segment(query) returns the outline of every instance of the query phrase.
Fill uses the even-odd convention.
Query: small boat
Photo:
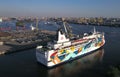
[[[37,46],[36,49],[36,58],[38,62],[48,67],[52,67],[58,65],[69,61],[74,60],[74,59],[86,54],[96,50],[100,48],[105,44],[104,33],[100,32],[96,32],[95,27],[94,30],[91,34],[86,33],[85,32],[83,37],[72,37],[72,38],[67,35],[70,34],[65,32],[68,32],[69,30],[67,31],[68,27],[67,29],[64,24],[65,31],[64,33],[62,29],[58,29],[57,34],[57,39],[53,40],[52,42],[48,42],[46,46]]]

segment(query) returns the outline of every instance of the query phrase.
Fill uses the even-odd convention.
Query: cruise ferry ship
[[[95,27],[94,30],[91,34],[85,33],[83,37],[71,37],[73,38],[68,37],[68,34],[66,35],[67,30],[66,32],[63,32],[62,28],[61,30],[60,28],[57,32],[57,39],[54,40],[50,42],[48,42],[46,46],[37,46],[36,49],[36,58],[38,62],[48,67],[52,67],[68,61],[74,60],[74,59],[86,54],[96,50],[100,48],[105,44],[104,33],[100,32],[96,32]],[[64,24],[65,31],[66,30],[68,29],[66,28]]]

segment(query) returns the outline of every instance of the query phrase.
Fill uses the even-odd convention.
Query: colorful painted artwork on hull
[[[78,56],[78,54],[82,52],[87,52],[85,51],[91,47],[95,47],[104,45],[103,44],[103,42],[102,38],[98,38],[97,42],[96,40],[89,41],[91,42],[84,44],[86,45],[80,46],[80,47],[76,49],[76,46],[72,46],[67,49],[63,49],[57,50],[50,56],[51,61],[55,64],[57,64],[64,61],[68,60],[77,56]]]

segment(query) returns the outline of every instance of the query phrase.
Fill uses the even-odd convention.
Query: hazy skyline
[[[41,16],[41,17],[43,16],[56,17],[54,16],[59,17],[120,17],[120,8],[119,10],[120,4],[120,0],[0,0],[0,16],[13,16],[11,17],[16,16]]]

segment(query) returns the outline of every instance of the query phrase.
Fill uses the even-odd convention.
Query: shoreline
[[[110,27],[114,27],[118,28],[116,27],[120,28],[120,24],[118,25],[111,24],[113,25],[109,24],[98,24],[100,25],[96,24],[88,24],[82,23],[84,24],[79,23],[69,22],[67,23],[74,24],[83,25],[87,26],[85,25],[94,26],[101,26]]]

